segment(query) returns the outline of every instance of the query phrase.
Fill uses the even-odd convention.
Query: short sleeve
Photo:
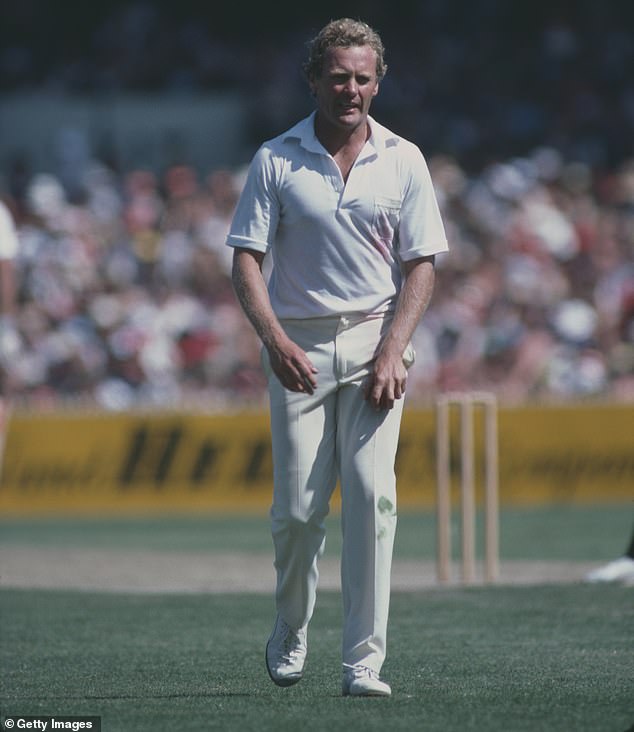
[[[402,261],[412,260],[418,257],[434,255],[448,250],[447,239],[433,185],[427,164],[421,152],[415,145],[410,144],[406,146],[403,174],[405,185],[399,230],[399,256]]]
[[[246,181],[235,211],[227,241],[227,246],[251,249],[262,252],[268,251],[274,241],[279,219],[279,199],[274,156],[270,148],[265,145],[258,150],[249,167]]]

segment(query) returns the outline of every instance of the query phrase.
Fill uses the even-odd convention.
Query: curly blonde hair
[[[376,52],[376,74],[379,81],[384,77],[387,69],[384,59],[385,50],[379,34],[366,23],[348,18],[343,18],[329,22],[308,44],[309,50],[308,60],[303,64],[303,70],[310,82],[320,77],[322,73],[325,55],[328,49],[333,47],[348,48],[356,46],[368,46]]]

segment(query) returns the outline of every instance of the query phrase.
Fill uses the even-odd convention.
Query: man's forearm
[[[394,317],[389,330],[380,347],[381,352],[389,351],[402,355],[407,347],[420,320],[429,305],[433,292],[435,276],[434,263],[434,256],[418,260],[406,266],[406,277],[398,298]]]
[[[274,347],[275,343],[284,336],[284,332],[272,308],[264,279],[261,273],[261,265],[262,259],[259,253],[236,250],[233,261],[232,280],[235,292],[244,311],[266,348]]]
[[[273,310],[261,270],[263,255],[249,250],[235,250],[232,278],[236,294],[245,312],[268,352],[272,369],[283,386],[291,391],[312,393],[316,385],[316,370],[304,351],[287,336]]]

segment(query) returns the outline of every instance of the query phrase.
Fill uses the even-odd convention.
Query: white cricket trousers
[[[361,664],[379,672],[385,658],[392,554],[396,524],[396,492],[394,466],[404,399],[397,400],[393,409],[377,411],[365,400],[362,387],[381,338],[390,323],[385,317],[329,317],[281,321],[286,332],[306,353],[317,370],[317,387],[312,395],[286,390],[271,371],[265,350],[263,360],[269,384],[274,474],[274,488],[271,519],[277,577],[276,604],[280,616],[293,628],[305,628],[312,617],[318,581],[318,560],[325,547],[325,519],[338,477],[341,489],[343,542],[341,564],[343,611],[342,664]],[[408,366],[414,360],[411,346],[403,359]]]

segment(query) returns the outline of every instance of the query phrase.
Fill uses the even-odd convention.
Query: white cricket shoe
[[[629,583],[634,581],[634,559],[627,556],[623,556],[608,563],[586,574],[585,581],[593,583],[608,582],[622,582]]]
[[[377,672],[367,667],[358,665],[359,666],[344,666],[342,685],[342,692],[343,696],[372,696],[389,697],[391,694],[391,687],[386,683],[381,681]]]
[[[272,681],[279,686],[286,687],[298,683],[302,678],[307,652],[306,633],[305,629],[294,630],[278,615],[271,635],[267,643],[265,657],[267,670]]]

